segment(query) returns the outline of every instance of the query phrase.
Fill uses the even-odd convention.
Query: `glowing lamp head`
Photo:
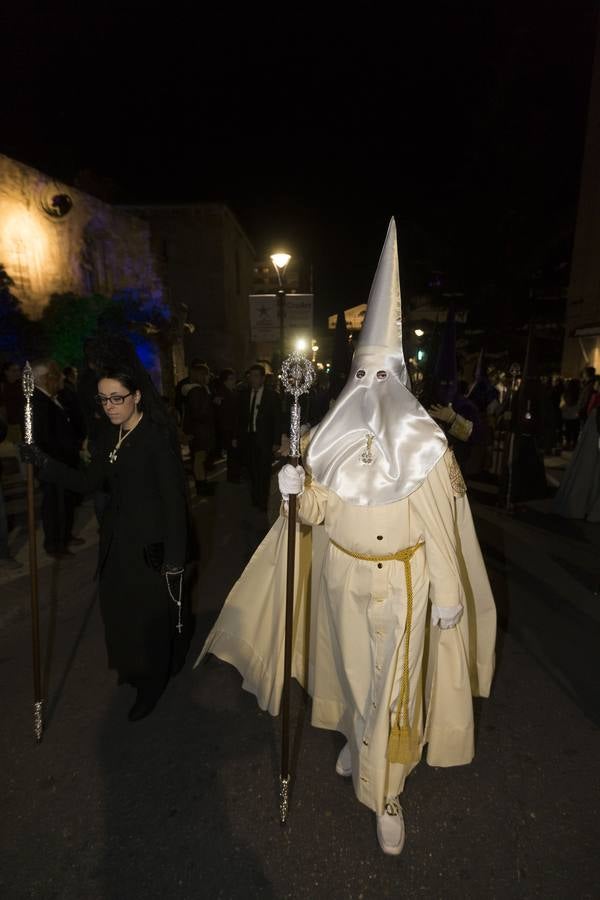
[[[308,345],[306,340],[300,337],[295,344],[295,348],[296,352],[302,353],[306,351]]]
[[[291,255],[286,253],[273,253],[270,258],[277,270],[281,272],[286,268],[291,258]]]
[[[414,330],[414,334],[418,337],[422,337],[424,334],[425,333],[423,329],[419,328],[417,328]]]

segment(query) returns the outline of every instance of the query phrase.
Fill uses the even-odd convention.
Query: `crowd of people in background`
[[[210,473],[225,464],[227,481],[235,485],[248,479],[254,507],[266,511],[273,460],[287,453],[289,406],[269,365],[256,363],[241,374],[228,367],[215,375],[204,359],[195,358],[190,361],[189,374],[177,384],[174,397],[162,397],[177,432],[199,497],[210,497],[216,488]],[[460,381],[451,404],[426,399],[424,386],[415,385],[415,391],[447,432],[466,477],[472,477],[485,472],[500,476],[501,461],[498,449],[506,432],[513,429],[516,414],[535,437],[537,455],[555,455],[575,449],[587,419],[600,405],[600,377],[592,366],[586,366],[578,379],[554,375],[535,379],[535,390],[529,390],[530,401],[515,414],[515,398],[525,387],[523,382],[491,368],[470,382]],[[50,457],[74,467],[88,463],[106,421],[97,403],[97,374],[90,350],[90,342],[86,342],[82,370],[72,365],[62,368],[50,358],[34,362],[35,391],[33,401],[36,442]],[[73,516],[77,497],[54,484],[42,486],[42,517],[45,551],[55,558],[67,558],[80,540],[73,532]],[[17,444],[22,438],[24,407],[21,365],[14,360],[3,364],[0,380],[0,440]],[[329,374],[321,371],[313,388],[302,401],[302,421],[305,429],[319,424],[333,402]],[[9,551],[6,507],[0,484],[0,568],[18,568]],[[99,522],[106,496],[100,488],[93,498]],[[461,436],[459,425],[462,421],[468,426]]]
[[[580,378],[564,378],[558,374],[532,379],[533,387],[529,385],[529,395],[533,402],[528,413],[532,428],[536,434],[539,452],[545,455],[556,455],[573,450],[588,417],[600,404],[600,375],[596,375],[595,367],[584,367]],[[503,420],[508,414],[512,398],[525,388],[522,378],[516,378],[511,389],[511,378],[505,373],[491,369],[480,382],[470,386],[466,381],[459,382],[459,395],[466,398],[476,407],[481,426],[480,443],[485,444],[490,452],[494,442],[494,435],[503,428]],[[479,468],[494,468],[488,457],[488,464]]]
[[[550,379],[545,379],[545,388],[552,415],[548,417],[548,431],[544,450],[561,449],[573,450],[579,437],[580,432],[589,416],[596,407],[600,406],[600,376],[597,375],[594,367],[588,366],[581,372],[581,379],[564,379],[559,376],[554,376]]]
[[[253,505],[264,512],[267,508],[273,459],[285,449],[289,418],[289,408],[279,389],[279,381],[264,365],[257,363],[248,368],[240,380],[232,368],[223,369],[218,375],[212,374],[206,362],[197,358],[190,363],[188,376],[177,384],[173,408],[183,443],[189,445],[191,465],[198,495],[210,496],[215,489],[208,479],[210,471],[218,461],[226,459],[227,481],[240,484],[244,472],[249,478]],[[328,376],[322,372],[316,385],[303,402],[303,421],[306,428],[317,425],[328,410],[330,401]]]

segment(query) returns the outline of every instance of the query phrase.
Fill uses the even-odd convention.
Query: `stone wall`
[[[576,377],[584,365],[593,365],[600,371],[600,31],[599,27],[594,63],[577,220],[566,314],[566,333],[562,368],[565,375]]]
[[[216,370],[225,367],[241,370],[254,360],[254,348],[250,342],[248,297],[252,288],[255,260],[253,247],[231,211],[223,204],[207,203],[203,204],[126,207],[128,211],[145,218],[150,223],[154,251],[171,306],[176,310],[187,305],[189,322],[194,325],[194,332],[185,334],[186,354],[188,361],[194,356],[202,357]]]
[[[13,291],[31,318],[39,317],[51,294],[71,292],[80,295],[97,293],[109,296],[121,291],[133,290],[147,297],[160,298],[161,287],[150,245],[150,231],[146,222],[70,186],[53,181],[49,176],[0,154],[0,261],[14,281]],[[72,206],[65,201],[56,203],[54,198],[66,196]]]

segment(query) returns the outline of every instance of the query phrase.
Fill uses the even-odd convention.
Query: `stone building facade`
[[[201,357],[216,371],[225,367],[232,367],[238,372],[254,361],[256,349],[250,340],[248,297],[252,290],[255,262],[254,248],[239,223],[227,206],[215,203],[196,204],[127,206],[127,211],[146,220],[151,228],[153,250],[171,308],[187,317],[187,327],[184,332],[186,358]]]
[[[591,89],[579,201],[566,313],[565,341],[562,366],[563,374],[572,377],[578,377],[583,366],[592,365],[600,372],[600,27],[597,39]]]
[[[67,185],[55,181],[45,174],[0,154],[0,262],[14,281],[13,292],[30,318],[38,318],[52,294],[72,293],[83,296],[98,293],[109,297],[120,292],[134,291],[141,296],[160,302],[162,289],[151,247],[149,226],[145,221]]]
[[[254,361],[255,348],[250,342],[248,297],[252,290],[255,256],[251,243],[233,214],[224,204],[211,204],[120,207],[111,205],[0,154],[0,261],[15,284],[11,289],[30,319],[40,318],[52,294],[99,295],[110,297],[131,293],[155,306],[164,306],[170,323],[166,332],[147,337],[156,345],[156,360],[151,369],[167,393],[185,372],[185,360],[199,355],[216,369],[227,366],[240,370]]]

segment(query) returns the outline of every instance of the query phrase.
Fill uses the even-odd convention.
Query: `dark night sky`
[[[207,16],[202,5],[163,4],[160,14],[137,3],[124,12],[105,4],[48,4],[46,13],[15,1],[2,14],[2,101],[0,151],[68,181],[85,169],[113,182],[115,201],[223,201],[232,206],[260,253],[278,243],[313,260],[321,310],[330,313],[341,299],[348,304],[364,301],[390,214],[396,215],[400,229],[403,291],[419,289],[432,268],[444,270],[448,287],[465,290],[473,303],[483,304],[483,286],[494,283],[500,296],[518,299],[534,269],[569,247],[577,200],[597,12],[595,0],[430,2],[418,13],[411,4],[395,3],[396,15],[360,5],[360,15],[328,24],[316,10],[303,6],[297,20],[272,25],[266,9],[258,5],[253,21],[242,21],[230,4],[222,16]]]

